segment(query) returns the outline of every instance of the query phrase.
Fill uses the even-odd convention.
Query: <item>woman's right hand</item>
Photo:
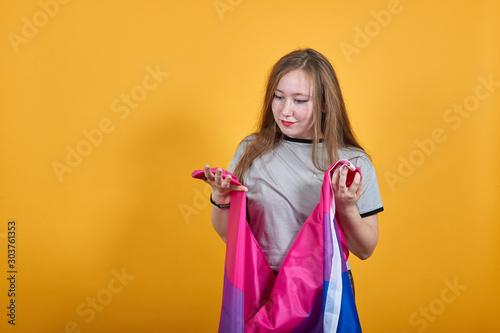
[[[217,168],[215,175],[211,170],[210,165],[205,165],[204,172],[206,179],[205,181],[212,187],[212,200],[218,204],[228,204],[230,201],[230,191],[243,191],[247,192],[248,190],[245,186],[241,185],[232,185],[231,182],[232,177],[228,174],[224,179],[222,176],[222,168]]]

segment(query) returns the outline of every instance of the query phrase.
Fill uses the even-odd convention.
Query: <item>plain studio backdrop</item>
[[[351,257],[356,286],[356,301],[364,332],[491,332],[499,330],[498,311],[500,262],[499,183],[500,30],[499,1],[419,1],[415,0],[339,1],[249,1],[245,0],[167,1],[24,0],[3,3],[0,13],[0,158],[0,326],[2,332],[215,332],[219,321],[225,247],[210,225],[209,186],[190,178],[191,172],[206,165],[226,168],[240,140],[255,129],[267,73],[274,62],[289,51],[307,46],[326,54],[337,71],[354,129],[375,164],[385,209],[379,216],[380,242],[373,256],[365,262]],[[15,234],[9,234],[9,222],[15,222]]]

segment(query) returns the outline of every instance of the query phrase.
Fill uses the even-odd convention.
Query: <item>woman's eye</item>
[[[274,98],[280,100],[284,99],[282,98],[284,97],[274,94]]]
[[[295,100],[296,103],[300,103],[299,104],[308,102],[308,100]]]

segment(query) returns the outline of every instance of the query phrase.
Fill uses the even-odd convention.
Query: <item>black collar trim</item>
[[[313,140],[311,139],[307,139],[293,138],[286,136],[284,136],[284,140],[292,142],[303,143],[313,144]],[[323,142],[323,139],[320,139],[319,142]]]

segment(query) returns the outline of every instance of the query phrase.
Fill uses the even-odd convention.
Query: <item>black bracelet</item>
[[[210,202],[215,206],[222,210],[226,210],[230,208],[230,204],[218,204],[214,202],[212,198],[212,194],[210,194]]]

